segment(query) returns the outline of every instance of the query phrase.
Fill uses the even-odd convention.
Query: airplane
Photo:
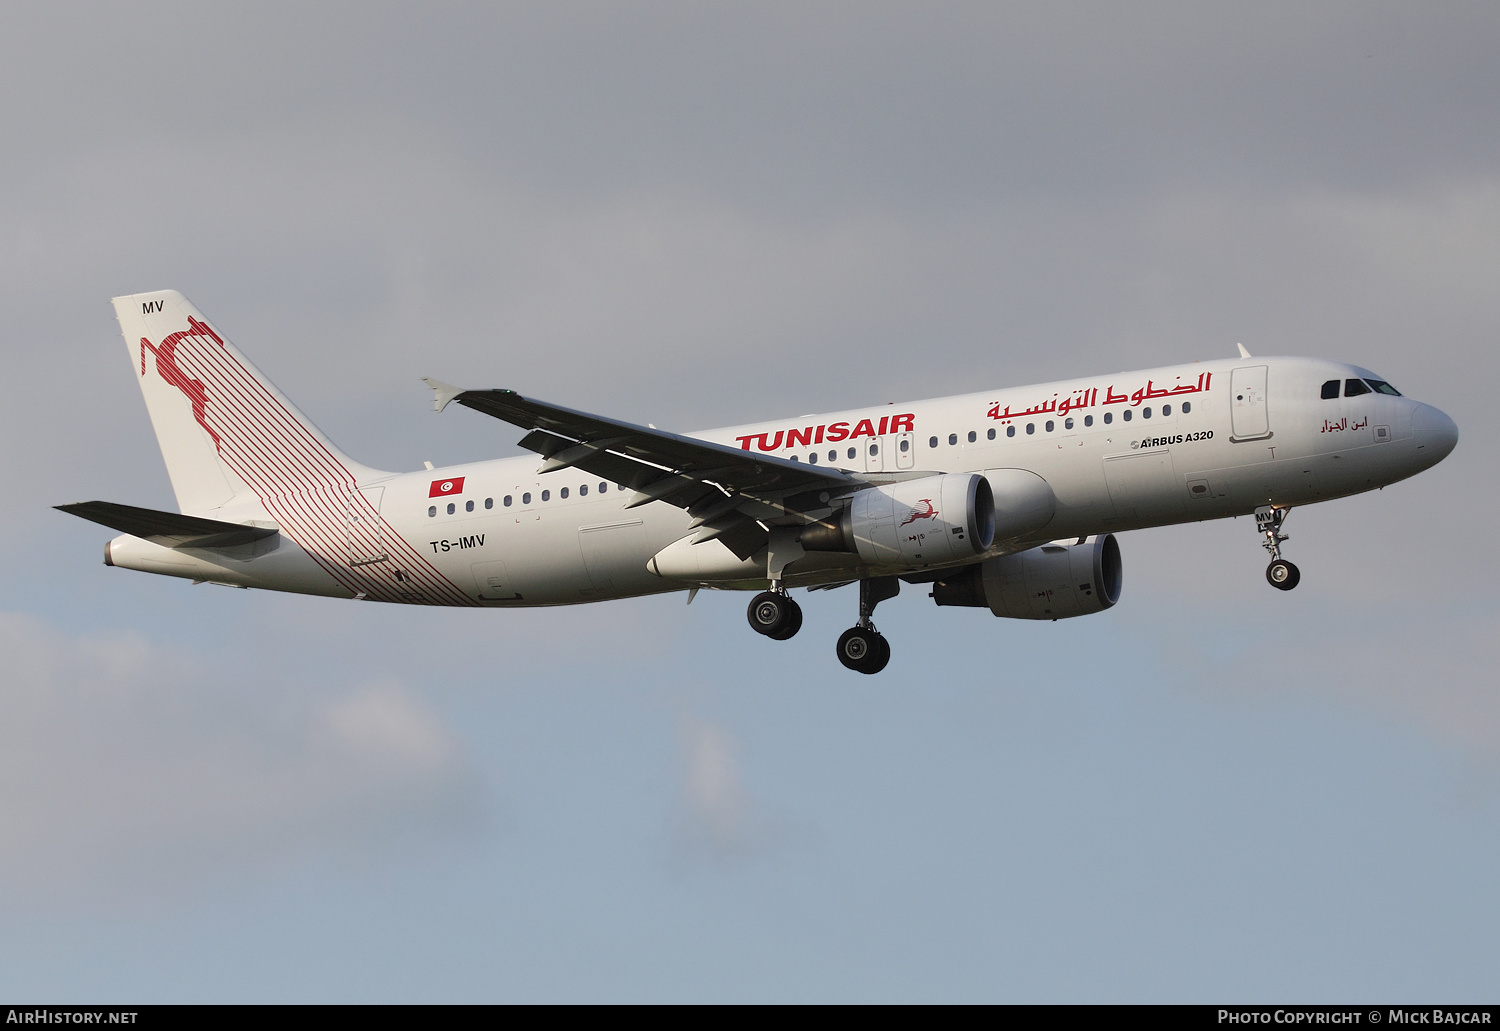
[[[1383,487],[1431,467],[1455,449],[1455,421],[1357,365],[1302,357],[1239,357],[678,434],[553,405],[506,389],[466,390],[429,378],[436,412],[455,403],[520,428],[526,456],[399,473],[367,468],[340,451],[178,291],[161,291],[114,298],[114,306],[180,509],[175,513],[95,500],[56,507],[120,532],[105,547],[104,564],[230,586],[396,603],[501,608],[574,604],[703,589],[755,591],[746,615],[753,630],[777,641],[794,637],[803,620],[791,589],[824,590],[858,583],[858,620],[836,643],[841,664],[865,675],[885,669],[892,650],[871,619],[877,605],[907,585],[928,585],[936,605],[988,608],[996,617],[1054,620],[1103,611],[1120,600],[1123,570],[1117,532],[1250,514],[1270,558],[1265,577],[1283,592],[1297,587],[1301,572],[1280,553],[1289,509]]]

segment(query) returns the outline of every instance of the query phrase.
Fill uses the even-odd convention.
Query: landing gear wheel
[[[1269,564],[1266,571],[1267,580],[1272,586],[1284,591],[1289,591],[1296,587],[1300,580],[1300,572],[1297,566],[1287,560],[1277,559]]]
[[[768,635],[774,640],[787,640],[796,635],[803,625],[803,615],[800,605],[791,599],[783,597],[783,601],[788,608],[788,615],[784,626],[779,630]]]
[[[856,626],[845,631],[840,637],[837,644],[837,654],[840,661],[846,668],[865,674],[876,674],[886,667],[890,658],[890,647],[885,638],[872,628],[865,628]]]
[[[788,595],[767,591],[759,594],[752,600],[747,610],[747,618],[753,630],[774,639],[785,639],[796,633],[802,622],[800,608]]]

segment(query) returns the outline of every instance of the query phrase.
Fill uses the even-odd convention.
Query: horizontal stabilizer
[[[251,526],[101,501],[54,506],[59,510],[167,547],[223,548],[249,544],[276,534],[277,528]]]

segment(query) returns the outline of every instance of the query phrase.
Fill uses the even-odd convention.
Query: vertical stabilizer
[[[182,295],[174,290],[115,297],[113,303],[181,511],[190,514],[205,514],[252,495],[274,509],[274,500],[315,492],[343,492],[373,474],[341,453]]]

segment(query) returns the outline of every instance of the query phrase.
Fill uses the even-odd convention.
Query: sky
[[[1492,397],[1500,366],[1500,11],[1490,4],[849,4],[7,4],[0,16],[0,390],[0,520],[0,998],[79,1002],[936,1001],[1065,1002],[1494,1001],[1500,907],[1500,601]],[[103,567],[105,531],[49,507],[92,498],[170,509],[174,500],[108,299],[165,287],[183,291],[345,451],[387,470],[514,455],[519,432],[464,409],[435,416],[420,377],[498,388],[677,431],[1236,354],[1300,354],[1357,362],[1456,419],[1462,440],[1437,468],[1378,492],[1295,510],[1286,523],[1299,589],[1272,591],[1250,519],[1123,533],[1123,599],[1103,614],[1039,625],[935,606],[913,586],[877,613],[894,658],[878,678],[845,672],[831,652],[858,605],[848,590],[809,595],[797,638],[774,643],[748,630],[742,595],[718,591],[524,612],[418,610],[222,588]]]

